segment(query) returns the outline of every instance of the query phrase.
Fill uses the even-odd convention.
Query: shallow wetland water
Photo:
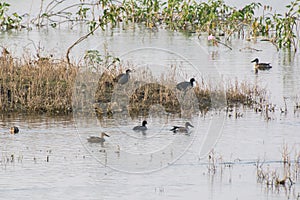
[[[99,32],[71,51],[74,60],[81,60],[86,49],[96,49],[102,52],[105,45],[115,56],[136,64],[136,70],[147,68],[151,69],[155,77],[171,69],[163,67],[174,65],[180,66],[176,75],[179,82],[195,76],[200,83],[203,78],[218,85],[222,81],[244,81],[266,88],[268,101],[275,105],[275,112],[270,112],[268,121],[264,113],[255,112],[253,108],[239,107],[233,111],[231,117],[224,111],[210,111],[204,116],[200,113],[184,118],[174,117],[164,114],[158,118],[154,109],[147,118],[149,130],[145,134],[132,131],[132,127],[140,124],[143,118],[133,119],[126,117],[99,120],[95,117],[84,117],[77,113],[68,117],[59,117],[14,115],[2,114],[0,126],[0,199],[213,199],[241,199],[245,200],[260,199],[300,199],[300,180],[293,177],[294,184],[275,187],[259,182],[257,176],[257,161],[263,164],[264,170],[275,171],[283,178],[283,159],[284,147],[287,146],[292,166],[300,150],[300,109],[295,108],[296,103],[300,103],[300,54],[291,55],[287,52],[279,51],[269,43],[259,42],[255,43],[237,39],[232,40],[233,51],[221,46],[217,47],[209,45],[206,37],[201,37],[163,30],[153,32],[140,28],[120,28]],[[20,46],[33,49],[32,40],[46,47],[45,54],[53,53],[55,57],[63,56],[65,51],[82,33],[78,31],[49,29],[42,31],[4,33],[0,35],[0,45],[9,46],[16,55],[24,50]],[[272,63],[273,69],[254,74],[251,60],[257,57],[262,61]],[[189,120],[194,126],[190,135],[174,134],[170,130],[173,125],[182,125]],[[103,145],[87,143],[86,138],[92,135],[98,135],[103,131],[111,135]],[[9,135],[9,127],[14,125],[20,127],[20,134]],[[245,50],[246,46],[262,50],[258,52]],[[138,73],[133,72],[131,78],[138,80]],[[206,148],[214,148],[208,157]],[[281,112],[287,103],[287,113]],[[235,113],[240,115],[235,119]]]

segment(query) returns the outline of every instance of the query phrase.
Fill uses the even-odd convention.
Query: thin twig
[[[260,40],[261,41],[266,41],[271,42],[276,48],[278,52],[279,50],[279,48],[274,39],[265,38]]]
[[[258,49],[250,47],[245,47],[243,48],[242,48],[238,51],[242,51],[244,49],[248,49],[252,51],[257,51],[258,52],[263,50],[259,49]]]
[[[94,29],[87,34],[81,37],[70,46],[67,51],[66,56],[67,62],[70,66],[70,60],[69,56],[70,52],[74,46],[75,46],[87,38],[91,35],[100,27],[101,27],[101,26],[100,22]]]
[[[220,41],[221,40],[214,39],[215,42],[216,40],[216,42],[225,46],[231,50],[233,50],[231,49],[233,48],[228,45]]]

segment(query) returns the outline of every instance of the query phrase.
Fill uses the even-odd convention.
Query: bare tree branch
[[[100,26],[101,28],[101,24],[98,24],[94,29],[87,34],[81,37],[70,46],[67,50],[66,55],[67,62],[70,66],[70,60],[69,55],[73,47],[77,45],[84,40],[94,33]]]

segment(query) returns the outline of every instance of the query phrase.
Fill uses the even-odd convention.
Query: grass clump
[[[258,182],[264,184],[270,189],[279,189],[280,186],[285,187],[289,187],[289,188],[295,184],[295,181],[297,181],[299,177],[300,169],[300,153],[296,151],[294,153],[288,148],[287,144],[283,144],[281,155],[282,159],[280,162],[280,166],[276,169],[270,169],[269,167],[265,168],[263,161],[261,164],[258,160],[256,167],[257,167],[256,173]],[[292,159],[292,156],[294,156],[294,159]]]
[[[3,54],[0,60],[0,88],[1,92],[0,103],[0,112],[49,113],[63,114],[71,112],[72,108],[71,104],[73,84],[77,72],[77,68],[72,66],[67,66],[65,62],[61,61],[55,62],[47,59],[41,60],[32,60],[28,59],[25,63],[14,59],[9,55]]]
[[[4,51],[0,60],[0,90],[1,94],[0,101],[0,112],[39,113],[68,114],[78,107],[87,108],[93,107],[93,110],[85,109],[88,112],[94,112],[101,117],[105,116],[110,117],[116,114],[127,115],[134,117],[148,115],[155,105],[160,105],[163,109],[165,113],[178,115],[185,114],[194,114],[200,111],[204,114],[211,110],[221,110],[227,107],[236,107],[241,105],[250,107],[258,104],[263,107],[265,100],[265,91],[256,85],[252,85],[245,82],[228,83],[225,89],[221,89],[223,84],[221,82],[219,88],[214,88],[208,83],[201,82],[187,91],[180,91],[176,89],[176,67],[171,68],[172,71],[163,72],[158,78],[152,75],[151,70],[145,69],[134,70],[134,65],[126,63],[112,62],[109,67],[101,66],[101,62],[97,65],[102,71],[91,69],[89,76],[79,72],[85,68],[80,65],[69,65],[62,60],[45,59],[39,58],[38,60],[28,59],[22,61],[12,58],[9,53]],[[116,76],[130,68],[133,70],[129,82],[124,85],[117,84]],[[82,75],[82,82],[78,83],[79,75]],[[78,94],[73,93],[78,90]],[[93,77],[97,77],[94,81]]]
[[[139,115],[145,116],[149,115],[149,111],[150,111],[152,105],[158,104],[162,105],[167,113],[175,114],[179,114],[181,111],[181,106],[179,101],[174,93],[168,88],[167,87],[157,83],[150,83],[143,85],[135,90],[134,95],[131,96],[129,103],[129,112],[132,117],[135,116],[141,116]]]

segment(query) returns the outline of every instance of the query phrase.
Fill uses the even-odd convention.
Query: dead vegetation
[[[281,154],[282,158],[280,162],[279,161],[279,166],[275,168],[275,167],[272,168],[264,163],[264,162],[257,161],[256,167],[257,181],[262,184],[263,184],[269,189],[275,190],[279,190],[280,188],[279,187],[291,188],[295,183],[298,179],[300,172],[300,152],[297,151],[293,152],[288,148],[287,144],[283,144],[282,150]]]
[[[73,112],[74,106],[74,91],[79,88],[83,95],[76,95],[76,101],[84,105],[88,94],[90,95],[90,103],[97,115],[101,117],[112,117],[115,113],[128,114],[132,117],[148,115],[152,106],[157,105],[163,106],[164,112],[171,114],[192,114],[200,111],[203,115],[212,110],[222,110],[227,107],[227,110],[235,107],[242,106],[252,107],[258,105],[265,108],[265,90],[246,82],[238,82],[237,80],[233,83],[228,81],[226,87],[214,88],[204,81],[199,80],[196,86],[188,91],[184,92],[176,90],[175,86],[177,83],[175,76],[177,71],[171,71],[158,78],[154,77],[148,70],[133,71],[131,80],[124,86],[119,85],[115,79],[119,74],[130,68],[136,68],[132,65],[128,64],[114,63],[105,70],[100,73],[97,71],[92,72],[91,77],[98,75],[98,79],[91,84],[88,76],[83,78],[85,82],[78,85],[76,81],[79,73],[83,66],[77,65],[69,65],[61,59],[55,60],[51,58],[46,59],[40,58],[38,60],[26,59],[22,61],[11,57],[9,53],[4,51],[0,60],[0,90],[1,94],[0,101],[0,112],[37,113],[66,114]],[[176,66],[172,69],[176,70]]]
[[[3,112],[37,113],[43,113],[47,112],[54,113],[63,113],[65,114],[71,112],[72,108],[71,104],[73,84],[77,73],[77,68],[72,66],[67,66],[65,62],[61,61],[55,62],[49,59],[29,60],[24,62],[14,59],[8,54],[4,54],[0,59],[0,91],[1,95],[0,100],[0,110]]]

